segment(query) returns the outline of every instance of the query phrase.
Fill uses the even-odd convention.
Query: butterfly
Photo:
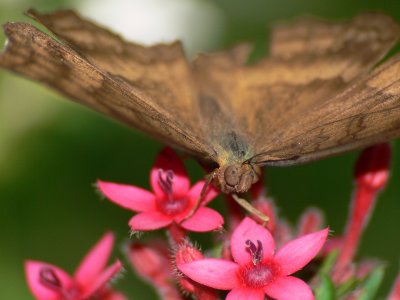
[[[188,153],[213,169],[210,177],[224,193],[244,193],[259,179],[262,166],[283,166],[305,163],[389,140],[400,136],[400,54],[395,55],[381,63],[386,54],[396,43],[400,35],[400,26],[388,16],[378,13],[361,14],[346,22],[330,22],[308,17],[289,23],[278,24],[272,30],[269,55],[253,64],[247,64],[251,46],[242,44],[220,52],[199,55],[192,61],[187,60],[180,42],[147,47],[130,42],[69,10],[43,14],[30,9],[27,14],[46,27],[55,35],[57,40],[27,23],[8,23],[3,26],[8,39],[5,51],[0,54],[0,66],[51,87],[66,96],[99,112],[146,133],[167,144]]]

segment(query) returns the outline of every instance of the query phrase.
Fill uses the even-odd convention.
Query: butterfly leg
[[[232,198],[242,207],[247,211],[252,214],[256,216],[264,222],[264,226],[269,220],[269,217],[267,216],[263,213],[250,204],[248,201],[242,198],[241,198],[236,194],[232,194]]]
[[[206,175],[206,179],[200,194],[200,196],[192,210],[180,223],[181,223],[192,217],[193,215],[197,210],[200,206],[206,194],[207,189],[211,182],[214,178],[216,176],[216,172],[214,171],[211,173]]]

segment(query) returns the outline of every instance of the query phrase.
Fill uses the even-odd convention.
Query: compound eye
[[[237,167],[235,166],[230,166],[228,167],[227,167],[224,173],[224,177],[226,184],[232,187],[236,186],[239,182],[239,171]]]

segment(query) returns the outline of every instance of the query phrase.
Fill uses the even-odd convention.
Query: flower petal
[[[150,182],[153,190],[157,197],[161,198],[164,197],[165,193],[159,184],[159,171],[160,169],[165,171],[172,170],[174,174],[172,186],[174,198],[179,198],[187,195],[190,185],[190,181],[184,165],[183,163],[176,153],[170,148],[166,147],[161,151],[157,157],[154,165],[151,171],[150,178]]]
[[[213,209],[206,207],[199,207],[195,213],[191,217],[180,224],[184,228],[190,231],[199,232],[205,232],[220,229],[224,222],[223,218],[218,212]]]
[[[265,293],[269,296],[277,300],[313,300],[314,298],[311,288],[303,281],[295,277],[290,276],[286,276],[278,279],[264,288]]]
[[[140,213],[132,217],[129,222],[129,225],[133,231],[140,231],[155,230],[166,226],[170,224],[173,220],[173,218],[169,216],[165,215],[160,212],[156,211],[151,211],[153,212],[146,212]]]
[[[57,292],[57,287],[51,287],[51,285],[46,286],[43,282],[43,271],[50,271],[54,277],[55,280],[58,281],[60,289],[68,289],[72,287],[73,281],[67,273],[61,269],[53,265],[37,261],[30,260],[25,262],[25,271],[28,285],[32,293],[37,299],[44,300],[53,300],[60,299],[60,294],[61,293]]]
[[[116,275],[122,269],[122,265],[120,261],[118,259],[115,263],[110,266],[96,278],[96,280],[92,282],[89,286],[83,287],[82,294],[82,299],[86,299],[95,294],[102,288],[106,285],[108,281],[112,279],[112,277]]]
[[[197,201],[199,201],[203,187],[205,183],[205,180],[200,180],[202,181],[199,181],[195,184],[193,186],[190,190],[189,193],[190,200],[193,205],[192,204],[193,208],[197,203]],[[206,205],[217,196],[218,196],[219,192],[212,184],[209,184],[206,191],[203,199],[201,205],[204,206]]]
[[[233,289],[234,287],[238,287],[240,283],[236,274],[238,271],[239,267],[236,263],[221,259],[202,259],[194,261],[189,263],[181,264],[177,264],[177,266],[180,271],[191,279],[199,283],[216,289],[227,290]]]
[[[264,300],[264,291],[261,289],[256,289],[240,288],[236,288],[231,291],[227,294],[226,300],[249,300],[247,299],[256,300]]]
[[[102,294],[102,300],[128,300],[128,298],[124,295],[123,294],[112,290],[108,290],[103,296]]]
[[[299,270],[309,263],[318,253],[321,249],[325,242],[328,234],[328,227],[326,229],[310,234],[300,237],[285,244],[276,254],[274,259],[276,263],[280,265],[281,269],[282,275],[289,275]]]
[[[134,211],[141,212],[155,210],[156,206],[155,195],[150,192],[135,186],[114,183],[101,181],[97,181],[97,185],[102,194],[106,196],[109,200],[122,207]]]
[[[81,262],[75,273],[75,279],[79,284],[80,286],[84,287],[93,283],[100,274],[105,267],[112,250],[114,242],[114,237],[111,232],[107,232],[93,248],[92,248]]]
[[[230,244],[232,255],[234,260],[241,265],[247,264],[252,261],[252,257],[246,245],[246,241],[249,240],[256,244],[258,239],[262,243],[262,247],[263,259],[271,258],[274,252],[275,244],[272,236],[268,230],[260,225],[259,225],[253,220],[247,217],[243,219],[243,220],[234,231],[231,238],[231,246]]]

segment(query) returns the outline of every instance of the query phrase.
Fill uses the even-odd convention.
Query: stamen
[[[257,247],[251,240],[247,240],[246,243],[246,245],[252,257],[253,266],[254,265],[256,265],[261,262],[263,255],[263,249],[262,244],[260,240],[257,240]]]
[[[159,169],[158,172],[158,182],[161,188],[168,196],[168,197],[172,197],[173,189],[173,184],[174,172],[171,170],[163,171],[165,170]]]
[[[42,284],[48,288],[59,291],[62,289],[62,285],[60,280],[56,274],[51,268],[45,267],[40,270],[39,279],[41,284]]]

